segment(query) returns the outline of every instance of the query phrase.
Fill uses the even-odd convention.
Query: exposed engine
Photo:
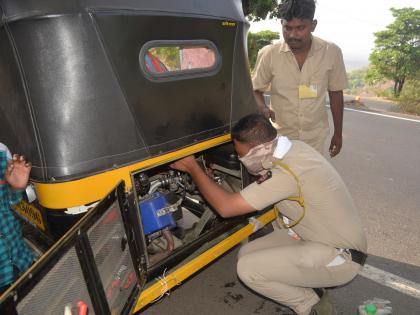
[[[143,232],[146,238],[148,257],[148,263],[152,265],[164,259],[176,249],[195,240],[222,220],[210,206],[205,202],[188,174],[173,170],[168,165],[159,168],[135,174],[134,181],[143,227]],[[203,166],[214,181],[232,191],[238,191],[241,187],[240,172],[226,169],[215,164],[209,169],[203,159]]]

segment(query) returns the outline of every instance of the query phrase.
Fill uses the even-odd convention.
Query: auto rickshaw
[[[271,209],[258,217],[220,218],[204,200],[187,174],[172,170],[169,163],[192,153],[202,160],[203,168],[212,165],[214,181],[235,192],[250,182],[250,178],[237,159],[230,138],[231,127],[240,118],[256,110],[249,70],[246,47],[247,24],[239,0],[190,1],[76,0],[0,0],[1,21],[0,30],[0,141],[8,145],[12,152],[24,154],[32,163],[31,183],[22,202],[14,209],[24,223],[24,236],[40,257],[0,298],[0,309],[14,309],[19,314],[124,314],[135,313],[240,242],[276,216]]]

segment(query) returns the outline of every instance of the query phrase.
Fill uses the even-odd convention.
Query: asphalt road
[[[370,255],[367,264],[408,280],[416,284],[420,282],[420,121],[410,121],[345,110],[344,145],[341,154],[331,161],[345,181],[359,209],[367,235]],[[235,271],[237,248],[232,251],[143,311],[144,315],[161,314],[181,315],[198,314],[204,315],[269,314],[283,315],[292,313],[279,305],[258,296],[248,290],[238,281]],[[420,315],[420,300],[407,293],[407,286],[392,280],[404,293],[359,275],[353,282],[346,286],[329,290],[340,315],[357,314],[357,306],[365,300],[377,297],[390,300],[393,307],[393,314]]]

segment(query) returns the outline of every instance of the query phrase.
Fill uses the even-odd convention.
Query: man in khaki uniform
[[[174,163],[171,167],[189,173],[205,198],[223,218],[246,214],[274,205],[280,211],[283,218],[289,225],[284,229],[276,229],[273,233],[250,242],[241,248],[237,267],[238,276],[245,284],[255,291],[279,303],[289,306],[300,315],[316,314],[321,315],[336,314],[325,290],[312,289],[336,286],[347,283],[355,277],[366,259],[367,245],[361,222],[350,195],[340,176],[324,157],[307,144],[298,140],[290,141],[287,137],[277,136],[277,131],[263,115],[253,114],[241,119],[232,130],[232,136],[236,150],[242,162],[250,173],[260,176],[259,180],[253,183],[238,193],[229,193],[207,176],[192,156],[180,160]]]
[[[318,23],[314,19],[315,5],[314,0],[283,0],[279,7],[282,18],[282,26],[284,41],[273,45],[266,46],[259,51],[255,68],[252,79],[255,97],[260,110],[267,118],[271,118],[279,133],[292,139],[298,139],[307,143],[323,154],[325,140],[329,133],[328,119],[326,109],[326,94],[329,94],[330,104],[334,125],[334,132],[329,149],[331,156],[335,156],[340,152],[342,144],[343,98],[343,91],[347,86],[346,72],[340,48],[334,44],[311,35]],[[271,98],[271,110],[265,105],[263,94],[268,88],[270,90]]]

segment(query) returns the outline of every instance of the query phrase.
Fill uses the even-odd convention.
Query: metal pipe
[[[174,241],[172,233],[168,229],[164,229],[163,231],[162,229],[162,235],[166,241],[167,242],[166,247],[166,249],[159,252],[150,256],[149,259],[149,264],[152,265],[162,260],[168,256],[174,249]]]
[[[148,194],[152,194],[154,192],[160,187],[164,184],[163,183],[161,180],[158,180],[152,183],[150,188]]]

